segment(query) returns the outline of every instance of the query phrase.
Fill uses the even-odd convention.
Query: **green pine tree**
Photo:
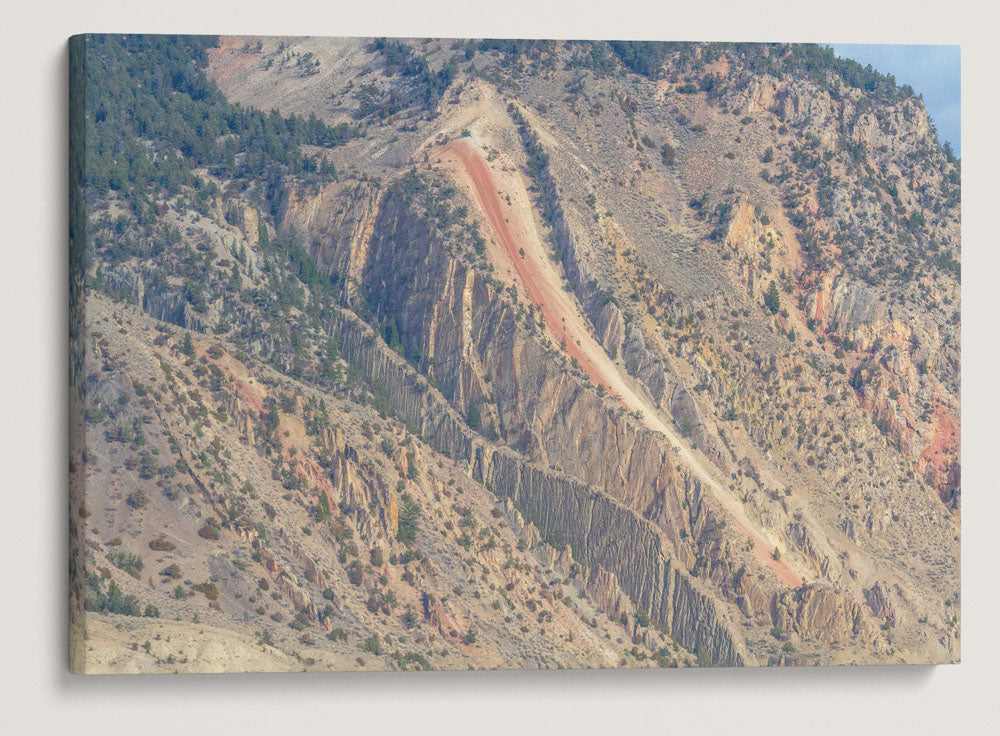
[[[316,515],[316,522],[322,522],[331,519],[331,511],[327,497],[326,492],[320,492],[318,508]]]
[[[764,298],[765,305],[772,314],[777,314],[780,309],[780,298],[777,285],[775,281],[771,280],[768,290]]]

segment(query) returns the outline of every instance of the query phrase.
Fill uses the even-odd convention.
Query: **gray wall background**
[[[992,67],[995,45],[987,12],[961,3],[883,2],[849,0],[817,6],[779,0],[740,4],[697,2],[673,8],[662,2],[573,0],[507,0],[494,4],[437,0],[421,3],[380,0],[346,3],[329,0],[172,0],[168,3],[39,0],[5,7],[7,33],[0,48],[3,83],[0,260],[0,368],[2,375],[0,510],[0,633],[0,719],[7,733],[354,733],[712,733],[771,734],[788,729],[808,733],[969,733],[988,729],[998,714],[996,690],[998,656],[996,562],[997,474],[990,461],[995,455],[997,402],[995,316],[1000,311],[991,275],[999,273],[990,176],[999,169],[993,135],[998,112]],[[79,678],[66,673],[65,595],[66,545],[66,37],[84,31],[275,33],[328,35],[505,36],[880,42],[962,43],[966,115],[963,137],[965,188],[964,531],[963,664],[951,667],[727,671],[636,671],[220,676]]]

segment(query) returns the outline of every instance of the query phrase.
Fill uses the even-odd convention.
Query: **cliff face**
[[[703,548],[717,553],[701,565],[717,584],[726,579],[733,561],[720,553],[715,526],[688,478],[682,480],[661,441],[625,419],[577,377],[569,377],[552,350],[519,326],[515,308],[475,271],[452,254],[402,193],[389,193],[377,215],[371,237],[345,241],[322,266],[364,260],[366,266],[358,288],[381,321],[396,325],[403,353],[435,382],[440,394],[363,325],[344,315],[329,326],[350,362],[357,364],[367,379],[380,388],[405,419],[436,449],[470,464],[470,475],[500,497],[512,499],[545,537],[566,540],[582,563],[610,571],[633,602],[684,646],[704,654],[708,662],[731,665],[749,663],[746,649],[724,609],[697,587],[687,570],[699,563]],[[460,418],[473,404],[479,408],[484,433],[495,433],[528,455],[493,447]],[[692,487],[693,499],[680,499],[675,490]],[[551,470],[531,464],[544,458]],[[686,563],[679,565],[670,559],[679,554]]]
[[[580,561],[612,572],[631,601],[686,646],[705,652],[711,662],[730,664],[755,662],[732,621],[734,614],[763,627],[782,626],[789,615],[797,622],[787,630],[821,641],[847,641],[868,630],[864,612],[843,593],[829,588],[817,596],[788,597],[769,573],[748,577],[745,570],[760,565],[722,520],[725,514],[702,494],[699,480],[692,478],[660,436],[638,425],[610,398],[600,396],[579,372],[569,371],[564,359],[518,316],[517,306],[438,238],[413,202],[397,190],[384,197],[369,239],[347,246],[364,253],[365,269],[358,288],[380,324],[392,325],[399,338],[399,352],[428,378],[421,377],[364,326],[345,316],[330,325],[345,353],[434,448],[470,464],[470,475],[499,496],[513,499],[543,534],[570,542]],[[670,403],[679,418],[700,425],[696,406],[682,386],[676,387]],[[463,417],[475,405],[482,434],[470,430]],[[856,612],[846,625],[836,612],[845,608]],[[704,579],[714,592],[707,595],[691,575]],[[645,539],[635,550],[619,541]],[[509,446],[495,450],[491,438]],[[359,259],[338,254],[341,261]]]
[[[392,396],[451,450],[441,455],[409,432],[405,425],[355,401],[287,380],[273,370],[221,350],[224,341],[195,333],[189,357],[183,339],[155,341],[169,332],[135,308],[94,295],[89,299],[86,363],[91,377],[83,394],[82,428],[71,471],[74,483],[72,587],[75,626],[96,646],[75,649],[71,665],[78,672],[212,671],[264,667],[322,669],[612,666],[621,662],[616,642],[631,634],[631,608],[611,572],[583,567],[542,540],[535,527],[503,523],[504,507],[457,453],[476,445],[470,431],[415,390],[409,402],[405,384],[427,387],[356,319],[347,317],[338,329],[345,348],[371,376],[402,380]],[[634,664],[676,665],[670,639],[658,631],[645,635],[643,645],[651,653]],[[495,590],[518,621],[492,617]],[[133,639],[157,641],[149,653],[127,648]],[[620,604],[609,619],[599,601],[617,596]],[[693,649],[705,638],[693,630],[683,634]],[[471,582],[465,569],[474,554],[479,577]],[[520,515],[511,505],[506,512],[512,521]],[[475,540],[454,531],[476,530]],[[388,637],[398,648],[382,649]]]
[[[444,454],[468,464],[469,476],[501,498],[510,499],[546,539],[559,538],[571,546],[575,558],[585,565],[611,572],[630,599],[686,648],[703,653],[708,663],[727,665],[753,664],[727,611],[701,589],[686,570],[671,561],[662,531],[598,490],[551,471],[535,467],[510,450],[491,447],[465,425],[460,416],[403,361],[376,338],[365,325],[345,316],[329,326],[343,347],[345,357],[359,367],[367,379],[384,388],[390,401],[429,443]]]
[[[371,237],[377,206],[383,191],[371,181],[326,184],[319,192],[293,190],[286,198],[279,214],[280,221],[308,237],[308,247],[315,258],[331,273],[336,273],[341,280],[340,288],[347,292],[349,283],[360,281],[363,277],[367,255],[366,249],[357,245],[368,241]]]
[[[666,553],[660,531],[604,495],[530,467],[511,454],[487,451],[487,458],[478,453],[473,471],[493,492],[513,499],[539,527],[547,537],[558,535],[567,542],[583,563],[610,571],[636,607],[648,612],[653,622],[664,627],[675,639],[713,664],[731,666],[755,663],[727,611]]]
[[[832,174],[836,187],[817,190],[825,199],[806,199],[793,214],[799,214],[800,229],[820,241],[832,235],[838,260],[803,274],[801,303],[817,335],[829,337],[860,365],[856,389],[861,403],[951,508],[958,505],[959,440],[956,431],[960,361],[955,305],[959,297],[957,262],[947,252],[959,243],[957,172],[942,159],[929,118],[920,99],[910,98],[888,107],[877,106],[855,89],[838,96],[823,93],[804,83],[779,83],[768,110],[822,148],[852,150],[852,161]],[[885,284],[874,274],[881,269],[903,275],[893,284],[894,298],[887,299]],[[882,254],[859,268],[855,254],[875,246]],[[872,197],[861,197],[860,187],[877,184]],[[802,159],[791,163],[802,170]],[[835,235],[836,219],[842,229]]]

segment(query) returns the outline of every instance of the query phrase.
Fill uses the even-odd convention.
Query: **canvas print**
[[[81,673],[692,667],[950,663],[960,658],[960,148],[940,134],[919,87],[823,45],[783,43],[83,35],[70,41],[70,668]]]

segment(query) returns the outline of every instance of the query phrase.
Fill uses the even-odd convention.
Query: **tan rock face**
[[[866,600],[871,609],[873,614],[878,618],[882,619],[887,624],[894,627],[896,624],[896,613],[894,605],[892,603],[888,592],[881,582],[876,582],[872,587],[865,591]]]
[[[532,421],[518,397],[524,395],[535,396],[529,411],[542,410],[569,418],[565,423],[548,422],[542,435],[534,438],[545,445],[547,458],[573,458],[575,466],[565,471],[581,480],[603,478],[603,490],[636,505],[645,516],[656,519],[661,531],[687,568],[708,574],[712,583],[724,590],[734,587],[733,546],[719,544],[719,528],[693,483],[682,479],[662,454],[644,464],[638,459],[656,447],[656,438],[615,422],[594,394],[574,388],[569,391],[554,371],[538,370],[548,360],[531,339],[515,332],[477,333],[480,365],[512,366],[510,371],[497,370],[487,385],[503,426]],[[662,592],[653,590],[649,603],[654,619],[669,627],[678,639],[703,649],[708,648],[731,663],[746,658],[742,645],[733,642],[733,632],[715,625],[699,629],[686,619],[691,605],[704,613],[707,602],[695,603],[693,586],[686,574],[665,562],[669,584]],[[407,305],[405,291],[393,291],[399,324],[432,323],[435,345],[453,345],[440,362],[427,361],[443,392],[460,392],[467,363],[454,362],[451,356],[468,354],[470,347],[462,342],[462,312],[457,309],[446,284],[455,283],[455,265],[444,269],[446,301],[428,306],[436,318],[424,321]],[[606,570],[629,570],[625,590],[642,590],[642,577],[663,578],[648,562],[593,557],[588,553],[596,541],[592,530],[576,530],[574,514],[545,520],[543,509],[550,509],[552,491],[546,492],[545,506],[528,494],[529,515],[547,534],[555,530],[572,540],[575,533],[579,552],[586,564],[597,564]],[[439,447],[450,454],[477,459],[473,472],[492,490],[524,502],[519,490],[538,473],[492,476],[494,464],[472,449],[478,441],[453,419],[447,431],[438,419],[431,436],[446,440]],[[372,354],[379,345],[363,338],[357,327],[344,323],[337,328],[351,358],[369,369],[380,386],[407,386],[406,370]],[[498,324],[503,331],[514,327],[488,288],[479,288],[480,300],[472,301],[473,323]],[[419,427],[427,424],[427,411],[413,389],[389,394],[397,405],[412,408],[411,420]],[[755,585],[740,606],[749,617],[764,610],[764,596]],[[829,616],[815,624],[816,614],[806,609],[797,613],[805,622],[798,628],[808,631],[837,623]],[[600,598],[618,616],[625,610],[613,592],[604,592]],[[571,426],[608,427],[584,441],[572,431]],[[413,239],[406,254],[431,262],[435,256],[420,254]],[[836,624],[834,638],[854,636],[854,630]],[[422,284],[413,291],[424,299],[434,290]],[[620,532],[623,538],[635,539],[639,531],[632,529]],[[502,349],[515,343],[520,348],[504,357]],[[373,248],[372,267],[380,267],[378,251]],[[559,505],[572,509],[580,503],[560,500]],[[616,459],[623,445],[629,449],[627,458]],[[722,643],[709,644],[708,636],[722,636]],[[402,335],[427,340],[423,335],[411,336],[405,327]],[[534,483],[528,483],[526,493],[534,493]],[[593,510],[578,513],[592,518]],[[678,497],[677,489],[691,489]]]
[[[838,591],[811,586],[806,586],[792,594],[786,593],[775,600],[773,618],[776,625],[787,631],[793,631],[803,637],[815,638],[826,643],[833,643],[859,636],[863,640],[871,635],[859,604],[855,603]]]

